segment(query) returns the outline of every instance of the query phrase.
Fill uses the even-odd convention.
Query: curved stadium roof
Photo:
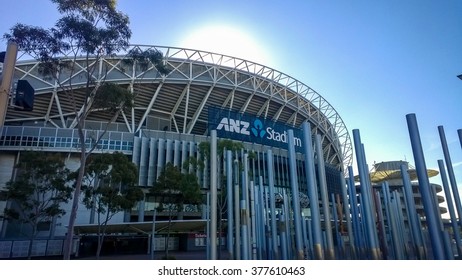
[[[203,135],[207,134],[208,107],[212,106],[241,112],[298,127],[307,119],[311,124],[312,132],[322,135],[324,157],[327,163],[344,168],[352,164],[352,146],[348,130],[336,110],[321,95],[305,84],[279,71],[257,63],[216,53],[182,48],[140,45],[133,45],[130,49],[148,50],[153,49],[161,51],[164,55],[164,60],[171,73],[162,77],[152,65],[145,67],[126,63],[124,55],[90,59],[90,65],[95,67],[92,76],[94,80],[113,82],[130,88],[135,96],[134,109],[121,113],[116,120],[126,131],[134,133],[143,128],[147,118],[153,117],[168,120],[172,132]],[[35,90],[34,110],[29,112],[8,110],[5,125],[23,124],[36,121],[43,121],[49,125],[59,128],[71,128],[75,125],[72,121],[73,108],[60,85],[70,86],[82,95],[77,95],[76,103],[80,106],[83,102],[87,71],[84,57],[73,57],[71,51],[69,55],[64,55],[62,59],[76,62],[80,70],[72,72],[61,71],[58,81],[40,74],[38,61],[25,59],[26,55],[19,52],[14,79],[27,79]],[[108,113],[99,111],[90,111],[86,120],[97,120],[111,117]]]

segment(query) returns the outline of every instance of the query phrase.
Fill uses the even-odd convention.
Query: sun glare
[[[265,49],[265,47],[260,44],[249,34],[244,31],[232,27],[220,25],[209,25],[196,30],[187,35],[181,44],[182,47],[214,52],[231,56],[263,64],[267,66],[271,66],[271,61]]]

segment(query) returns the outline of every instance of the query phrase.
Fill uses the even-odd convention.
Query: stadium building
[[[116,117],[93,153],[109,153],[117,151],[125,153],[139,167],[139,187],[150,189],[166,163],[171,162],[179,166],[187,157],[199,157],[198,144],[208,140],[211,128],[217,130],[219,138],[243,142],[246,152],[252,151],[256,155],[252,165],[253,176],[267,176],[264,166],[266,151],[271,148],[274,154],[276,187],[289,188],[287,153],[287,129],[295,129],[297,148],[301,148],[299,128],[303,121],[310,121],[313,135],[320,134],[322,138],[323,155],[328,173],[330,191],[339,190],[338,173],[352,163],[352,146],[348,132],[341,118],[329,102],[307,85],[281,72],[260,64],[220,54],[181,48],[146,46],[132,46],[139,50],[155,49],[164,53],[164,62],[171,72],[163,77],[153,66],[126,63],[124,56],[90,59],[90,63],[96,65],[97,71],[92,74],[96,83],[104,81],[118,84],[131,90],[135,96],[133,108],[114,117],[103,111],[89,110],[85,123],[87,147],[91,148],[94,140],[103,132],[107,120]],[[33,109],[25,111],[8,108],[0,140],[0,188],[13,176],[14,165],[23,150],[38,150],[48,152],[59,152],[66,156],[66,165],[73,170],[79,166],[79,142],[72,105],[59,85],[71,79],[74,90],[82,94],[76,105],[82,106],[86,81],[85,59],[69,57],[63,59],[74,60],[82,68],[74,73],[61,71],[58,82],[40,73],[38,61],[28,60],[19,53],[13,80],[27,80],[35,90]],[[148,198],[130,213],[123,213],[112,219],[110,223],[143,222],[151,220],[156,203]],[[65,216],[40,229],[42,237],[57,238],[64,236],[69,216]],[[87,208],[80,204],[76,224],[78,233],[80,225],[86,225],[93,221]],[[2,238],[16,237],[21,229],[2,221]],[[208,168],[196,171],[203,190],[209,189]],[[190,214],[185,208],[184,219],[200,219],[204,215],[192,209]],[[298,177],[303,187],[303,176]],[[300,171],[303,160],[299,157]],[[162,220],[160,212],[157,219]]]
[[[304,122],[310,123],[312,137],[320,139],[320,150],[313,155],[317,184],[325,183],[327,194],[320,193],[319,204],[328,206],[320,211],[324,220],[333,214],[331,221],[335,226],[337,207],[349,203],[345,200],[341,203],[337,199],[341,196],[347,199],[342,189],[343,172],[352,165],[353,157],[352,143],[347,129],[340,116],[327,100],[307,85],[277,70],[250,61],[215,53],[182,48],[132,45],[131,50],[157,50],[163,52],[165,65],[171,72],[162,76],[153,65],[127,62],[126,55],[96,58],[90,58],[89,64],[95,71],[90,74],[96,85],[102,82],[110,82],[128,88],[134,96],[133,108],[114,115],[103,110],[82,111],[89,67],[84,57],[62,57],[77,64],[78,71],[61,71],[57,81],[41,73],[38,60],[28,60],[26,55],[19,53],[14,74],[14,81],[27,80],[35,91],[33,102],[28,110],[17,110],[18,96],[13,97],[7,111],[0,139],[0,190],[4,188],[7,181],[14,179],[14,166],[23,151],[30,150],[61,153],[66,160],[66,166],[75,171],[79,166],[80,145],[73,106],[61,85],[70,83],[77,97],[75,101],[79,112],[87,115],[84,128],[87,149],[96,146],[94,153],[123,152],[138,166],[138,184],[145,192],[145,199],[130,211],[118,214],[111,219],[106,240],[121,252],[149,252],[152,245],[150,234],[155,226],[154,249],[161,250],[167,246],[172,249],[200,250],[205,248],[207,237],[207,204],[200,207],[185,206],[176,216],[171,229],[175,234],[170,243],[165,245],[166,213],[154,211],[160,204],[148,193],[167,163],[172,163],[185,171],[183,164],[188,158],[201,158],[200,144],[210,140],[211,131],[216,131],[219,139],[228,139],[242,143],[244,148],[233,156],[236,161],[248,165],[248,174],[241,179],[263,187],[268,186],[270,174],[274,176],[274,186],[281,200],[290,199],[291,185],[288,145],[289,139],[288,131],[293,130],[296,155],[296,177],[300,192],[302,211],[308,216],[306,161],[302,152],[304,143],[301,127]],[[69,219],[70,205],[65,205],[66,215],[40,225],[38,240],[34,241],[33,256],[60,255]],[[0,223],[1,235],[0,258],[25,256],[28,242],[19,237],[31,229],[26,226],[3,219],[3,210],[8,202],[4,200],[0,202]],[[75,227],[76,241],[74,251],[83,254],[92,251],[96,229],[94,212],[80,204]],[[205,168],[194,169],[205,197],[210,188],[210,167],[206,161]],[[272,155],[273,168],[267,168],[269,149]],[[220,171],[224,171],[224,157],[219,157],[222,162]],[[336,228],[338,238],[343,238],[340,230]],[[113,120],[106,131],[107,120]],[[323,222],[323,230],[331,224]],[[103,250],[110,253],[111,248],[106,246]],[[102,135],[101,142],[94,142]]]

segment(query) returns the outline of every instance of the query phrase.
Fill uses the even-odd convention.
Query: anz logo
[[[224,130],[228,132],[236,133],[250,136],[251,134],[256,137],[267,140],[285,143],[287,143],[288,137],[286,131],[277,131],[273,128],[269,126],[265,128],[263,123],[261,120],[257,119],[254,120],[249,132],[250,123],[246,121],[241,120],[237,120],[225,117],[223,117],[218,125],[216,129],[219,130]],[[300,138],[295,137],[294,141],[294,145],[300,147],[302,146]]]
[[[267,131],[263,128],[263,124],[259,119],[255,119],[254,123],[253,124],[253,128],[252,126],[251,130],[254,136],[262,138],[265,136],[266,132]]]
[[[245,135],[250,135],[250,133],[248,129],[250,124],[249,122],[238,120],[231,119],[224,117],[222,119],[217,127],[217,131],[223,129],[228,132],[233,132]]]

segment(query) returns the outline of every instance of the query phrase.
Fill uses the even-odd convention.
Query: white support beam
[[[175,132],[179,133],[179,130],[178,125],[176,121],[175,116],[171,116],[171,118],[173,121],[175,129]]]
[[[266,110],[268,108],[270,100],[268,98],[263,105],[262,107],[261,105],[261,107],[257,113],[258,116],[261,116],[264,110]],[[266,119],[266,112],[264,116]]]
[[[286,104],[285,104],[281,106],[280,107],[273,118],[274,121],[278,121],[281,114],[283,110],[286,106]]]
[[[227,106],[231,109],[232,108],[232,104],[234,99],[235,88],[233,88],[227,96],[221,106],[221,108],[225,108],[228,103],[230,103],[230,106]]]
[[[138,132],[146,119],[152,108],[159,93],[163,85],[163,82],[161,82],[158,86],[153,96],[152,97],[150,102],[138,125],[137,130],[136,128],[135,132]]]
[[[205,105],[215,86],[215,84],[209,88],[209,89],[205,97],[203,98],[201,103],[195,112],[191,121],[189,125],[186,133],[190,134],[200,115]]]
[[[186,96],[185,107],[184,114],[183,129],[183,133],[185,133],[186,132],[187,124],[188,109],[189,103],[190,88],[190,84],[188,84],[186,92]]]
[[[130,133],[133,133],[132,127],[131,127],[126,115],[122,110],[121,113],[121,114],[123,118],[127,128]]]
[[[249,96],[244,104],[241,108],[240,112],[244,112],[246,111],[248,106],[253,98],[255,94],[255,89]]]
[[[59,97],[59,95],[54,93],[55,94],[54,98],[56,103],[62,124],[62,127],[65,128],[66,128],[66,124],[62,109],[61,104]]]
[[[171,117],[173,117],[175,116],[178,109],[185,96],[189,90],[190,86],[190,82],[183,88],[182,92],[178,98],[177,101],[174,106],[171,112]]]

